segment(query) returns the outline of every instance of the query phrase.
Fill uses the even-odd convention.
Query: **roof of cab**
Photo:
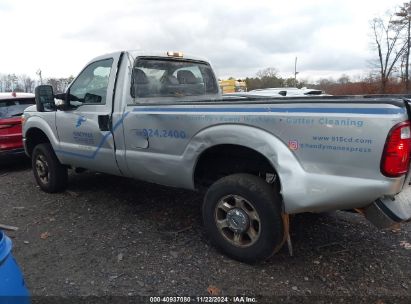
[[[90,61],[88,62],[90,63],[95,61],[104,59],[109,58],[113,56],[118,56],[120,53],[125,52],[129,54],[132,58],[130,58],[134,60],[137,57],[143,56],[146,57],[157,57],[172,58],[174,57],[166,55],[168,51],[156,51],[136,50],[127,50],[123,51],[119,51],[102,55],[94,58]],[[187,54],[183,52],[183,57],[175,57],[173,58],[181,59],[197,60],[202,61],[209,62],[206,58],[193,55],[189,54]]]
[[[8,99],[19,98],[33,98],[36,96],[32,93],[28,93],[12,92],[8,92],[4,93],[0,93],[0,100]]]

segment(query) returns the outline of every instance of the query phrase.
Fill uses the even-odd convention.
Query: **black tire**
[[[68,175],[67,168],[60,163],[55,154],[50,144],[38,144],[34,149],[32,155],[32,165],[34,176],[38,184],[42,190],[46,192],[51,193],[61,192],[65,190],[67,186]]]
[[[233,174],[217,181],[209,188],[205,196],[202,210],[204,225],[211,240],[223,253],[234,259],[248,263],[252,263],[265,260],[281,249],[285,239],[285,232],[281,208],[281,198],[272,187],[261,178],[248,174]],[[248,229],[242,233],[239,229]],[[222,223],[219,228],[217,222]],[[229,227],[220,228],[229,224]]]

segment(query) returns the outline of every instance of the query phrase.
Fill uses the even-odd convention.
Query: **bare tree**
[[[15,83],[17,79],[16,75],[14,74],[8,74],[3,76],[2,75],[2,80],[3,86],[2,90],[5,92],[11,92],[13,91],[15,87]]]
[[[278,71],[277,69],[272,67],[267,67],[269,68],[266,68],[257,72],[256,75],[257,77],[261,79],[266,77],[269,78],[278,78]]]
[[[59,90],[59,80],[56,78],[48,78],[46,83],[49,85],[51,85],[53,88],[53,90],[56,94]]]
[[[71,82],[73,78],[71,75],[69,78],[47,78],[46,81],[47,84],[52,86],[55,93],[61,93],[65,91],[65,90]]]
[[[374,18],[372,21],[371,26],[373,33],[373,41],[378,53],[378,67],[381,80],[381,93],[385,93],[387,83],[398,61],[406,51],[408,44],[401,39],[401,35],[405,27],[405,24],[397,23],[393,22],[393,15],[390,15],[386,21],[381,18]]]
[[[349,83],[350,81],[350,77],[348,75],[344,74],[342,74],[340,78],[338,78],[337,82],[343,85],[345,85]]]
[[[19,78],[22,84],[23,84],[24,92],[30,93],[31,92],[34,84],[34,80],[32,79],[28,76],[24,74],[25,75],[20,75]]]
[[[410,45],[411,13],[411,2],[405,2],[394,15],[395,18],[392,20],[392,24],[403,25],[405,30],[406,30],[406,34],[404,39],[406,44],[406,50],[403,55],[401,59],[401,76],[405,83],[406,88],[406,92],[409,93],[409,65],[410,49]],[[402,70],[405,65],[405,72],[404,75]]]

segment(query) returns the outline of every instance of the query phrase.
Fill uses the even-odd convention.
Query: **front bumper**
[[[391,227],[398,223],[409,221],[411,220],[411,186],[408,182],[403,191],[401,192],[393,198],[389,197],[385,197],[378,199],[372,204],[365,208],[365,214],[366,218],[372,222],[376,226],[382,229]]]
[[[2,156],[19,155],[23,155],[25,151],[24,150],[23,148],[19,148],[19,149],[1,150],[0,151],[0,157]]]
[[[22,140],[23,144],[23,148],[25,153],[28,157],[31,157],[30,153],[29,153],[27,145],[27,141],[25,137],[24,136]]]

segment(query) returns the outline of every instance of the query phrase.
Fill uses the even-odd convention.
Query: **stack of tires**
[[[27,289],[21,272],[14,258],[11,253],[12,243],[10,239],[0,230],[0,304],[8,303],[20,303],[30,303],[29,293]]]

